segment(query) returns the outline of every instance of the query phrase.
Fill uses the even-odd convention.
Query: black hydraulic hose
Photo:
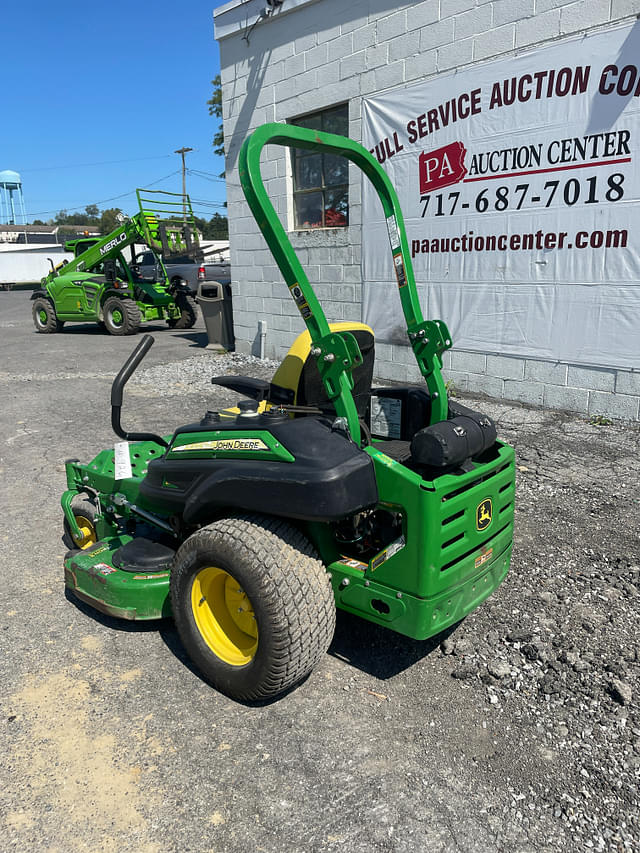
[[[138,441],[152,441],[165,447],[169,447],[167,443],[162,437],[149,433],[124,432],[120,420],[124,386],[127,382],[153,344],[155,339],[150,335],[145,335],[120,370],[113,382],[111,391],[112,427],[117,436],[125,440]]]

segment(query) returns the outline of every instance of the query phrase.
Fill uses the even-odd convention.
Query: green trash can
[[[199,283],[196,299],[201,308],[208,338],[209,346],[216,349],[221,349],[232,352],[235,348],[235,341],[233,327],[231,285],[213,281],[204,281]]]

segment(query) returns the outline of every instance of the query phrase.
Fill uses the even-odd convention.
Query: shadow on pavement
[[[342,611],[338,611],[334,637],[328,650],[328,654],[367,674],[381,680],[386,680],[399,674],[435,651],[443,640],[456,630],[457,624],[426,641],[416,641]],[[126,633],[145,633],[157,631],[166,648],[197,678],[206,684],[210,683],[192,662],[186,653],[172,619],[168,618],[146,621],[129,621],[104,614],[75,597],[71,591],[65,588],[65,597],[81,612],[105,627]],[[255,708],[268,706],[280,700],[299,687],[299,682],[284,693],[266,700],[252,701],[234,700],[237,704]]]
[[[461,623],[454,625],[435,636],[423,641],[414,640],[343,611],[338,611],[334,636],[328,650],[328,654],[380,680],[385,680],[397,675],[434,652],[444,640],[454,632]],[[134,621],[118,618],[102,613],[74,596],[73,592],[65,588],[65,597],[81,612],[105,627],[126,633],[143,633],[158,631],[162,640],[169,650],[193,673],[202,680],[202,675],[187,656],[171,618]]]
[[[108,333],[106,329],[94,322],[84,323],[67,322],[62,331],[56,334],[64,336],[69,335],[81,335],[98,336],[108,338],[112,337],[127,338],[135,340],[140,334],[171,330],[165,324],[155,323],[156,324],[147,323],[140,327],[137,334],[125,336],[113,336]]]
[[[190,342],[190,346],[205,349],[209,343],[207,331],[202,332],[193,332],[177,334],[175,336]]]
[[[328,651],[330,655],[346,662],[357,669],[382,680],[390,678],[407,669],[436,650],[443,641],[457,629],[458,623],[429,639],[420,641],[409,638],[343,611],[338,611],[335,634]]]

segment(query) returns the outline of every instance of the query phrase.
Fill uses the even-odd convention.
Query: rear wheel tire
[[[72,510],[83,537],[79,540],[74,539],[67,521],[65,517],[63,524],[64,528],[63,538],[63,542],[69,550],[79,549],[84,550],[95,544],[98,540],[95,524],[98,509],[96,504],[92,499],[82,496],[78,496],[72,500]]]
[[[181,311],[180,318],[167,319],[167,323],[170,328],[181,329],[187,329],[191,328],[195,325],[197,318],[197,304],[194,298],[190,296],[185,296],[177,305]]]
[[[335,629],[335,602],[329,578],[313,547],[302,533],[283,520],[252,515],[221,519],[199,530],[186,540],[177,552],[171,575],[171,599],[174,618],[183,645],[205,678],[218,690],[237,700],[250,701],[274,699],[304,679],[327,650]]]
[[[34,300],[32,307],[32,315],[37,333],[49,334],[61,331],[63,323],[57,320],[55,309],[52,303],[49,299],[43,297],[39,297]]]
[[[103,318],[104,326],[110,334],[117,336],[122,336],[134,334],[137,332],[141,323],[141,316],[138,308],[135,303],[130,300],[117,297],[109,297],[105,302],[103,308]]]

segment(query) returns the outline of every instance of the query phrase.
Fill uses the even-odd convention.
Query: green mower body
[[[88,548],[68,555],[65,561],[65,584],[81,599],[107,614],[133,620],[155,619],[170,616],[169,578],[173,553],[182,539],[150,524],[140,510],[155,513],[160,521],[182,516],[202,479],[203,463],[207,463],[219,496],[198,507],[202,515],[193,514],[193,530],[200,519],[210,521],[224,513],[245,511],[268,514],[288,511],[273,504],[277,486],[290,495],[300,467],[306,469],[297,507],[293,500],[288,512],[314,544],[330,575],[337,607],[416,639],[429,638],[463,618],[494,591],[508,571],[512,545],[514,496],[514,465],[512,448],[498,442],[491,460],[462,475],[446,474],[428,481],[384,454],[384,440],[364,449],[372,464],[362,461],[357,479],[376,480],[378,501],[372,505],[360,482],[358,499],[352,506],[333,495],[334,506],[308,506],[318,493],[335,491],[335,478],[352,474],[353,460],[323,469],[312,482],[305,458],[302,465],[285,446],[291,420],[274,428],[268,421],[276,416],[263,415],[257,428],[197,429],[195,425],[175,434],[167,450],[154,442],[130,443],[129,450],[138,472],[126,480],[114,480],[114,450],[102,451],[89,465],[67,462],[68,490],[62,500],[70,530],[73,524],[72,501],[90,482],[97,492],[101,512],[94,519],[98,540]],[[383,518],[390,533],[364,550],[345,540],[339,521],[364,510],[364,501]],[[157,565],[143,558],[118,564],[117,552],[137,534],[167,545],[166,563]],[[248,468],[263,465],[269,453],[270,481],[245,476]],[[492,520],[480,531],[478,516],[490,503]],[[331,436],[330,427],[326,435],[314,436],[325,449]],[[200,447],[185,452],[183,442]],[[294,435],[291,442],[297,446],[302,437]],[[228,494],[235,484],[238,495]]]
[[[103,612],[127,619],[155,619],[173,614],[182,640],[200,671],[219,689],[238,699],[271,699],[302,679],[325,651],[331,638],[336,607],[420,641],[432,636],[463,618],[495,590],[509,569],[513,536],[515,467],[513,450],[497,439],[491,420],[447,399],[440,358],[452,342],[444,322],[422,319],[402,219],[394,189],[375,159],[358,144],[341,137],[283,125],[266,125],[250,135],[241,152],[241,178],[247,198],[308,329],[298,340],[270,383],[243,377],[219,377],[211,380],[246,396],[237,409],[207,413],[168,436],[124,432],[120,423],[123,386],[154,341],[146,335],[121,371],[112,388],[112,424],[122,441],[85,464],[67,461],[67,489],[62,498],[66,534],[65,581],[69,591]],[[261,149],[267,142],[328,151],[348,157],[366,173],[377,188],[389,224],[390,250],[411,345],[426,387],[371,389],[373,337],[363,324],[328,324],[263,187],[259,165]],[[386,435],[373,412],[391,406],[397,427]],[[290,381],[291,365],[305,364],[295,382]]]

